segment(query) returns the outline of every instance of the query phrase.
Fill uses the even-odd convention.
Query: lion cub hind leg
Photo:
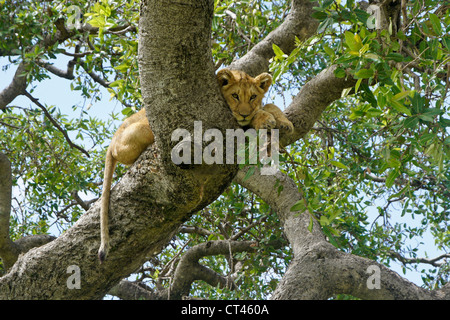
[[[126,165],[131,165],[148,146],[154,142],[154,136],[145,114],[145,109],[142,110],[128,118],[119,128],[113,138],[110,146],[113,157],[119,162]]]
[[[101,263],[105,260],[108,252],[109,244],[108,212],[109,210],[110,192],[113,174],[117,161],[126,165],[132,165],[140,155],[148,146],[154,142],[154,136],[145,114],[145,109],[142,110],[126,119],[122,125],[118,129],[113,137],[106,153],[104,177],[101,204],[100,220],[101,230],[101,244],[98,252],[98,256]]]
[[[262,129],[271,129],[275,128],[277,123],[276,120],[272,114],[266,111],[259,109],[256,113],[253,118],[251,122],[251,126],[255,129],[257,130]]]
[[[271,114],[272,114],[276,121],[276,128],[287,131],[289,133],[293,133],[294,129],[292,122],[288,120],[284,114],[276,105],[272,104],[268,104],[263,107],[263,110]]]
[[[114,140],[114,144],[111,150],[113,157],[122,164],[129,165],[133,164],[144,150],[151,144],[154,142],[154,137],[152,132],[148,124],[143,121],[139,121],[128,125]]]

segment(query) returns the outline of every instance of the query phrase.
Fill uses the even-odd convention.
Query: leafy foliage
[[[341,250],[389,264],[399,261],[404,269],[416,269],[421,273],[424,287],[436,288],[449,280],[448,263],[419,265],[415,259],[449,252],[450,242],[449,214],[450,182],[449,92],[450,56],[450,8],[437,0],[408,0],[402,25],[380,30],[369,28],[370,16],[355,1],[323,0],[313,16],[320,21],[317,35],[297,45],[293,52],[286,54],[275,44],[270,69],[276,82],[268,97],[278,104],[288,106],[294,94],[310,79],[329,66],[336,65],[335,77],[353,77],[358,80],[354,88],[343,92],[342,99],[332,104],[306,138],[289,147],[283,158],[282,169],[297,182],[305,200],[296,204],[295,211],[307,209],[320,223],[330,242]],[[141,108],[137,54],[138,1],[0,1],[0,56],[5,57],[4,70],[24,60],[31,65],[25,76],[30,86],[42,86],[52,73],[38,61],[55,62],[63,56],[70,57],[74,67],[73,78],[69,80],[71,89],[87,99],[100,100],[99,87],[106,87],[111,96],[123,105],[122,114],[128,115]],[[71,226],[84,211],[74,192],[82,193],[87,200],[100,197],[105,146],[114,132],[113,120],[120,120],[114,114],[107,120],[92,118],[84,107],[78,119],[69,119],[55,106],[46,106],[50,115],[72,139],[89,153],[90,157],[71,147],[61,131],[55,127],[39,108],[10,106],[0,112],[0,151],[8,155],[13,165],[14,195],[11,228],[13,240],[28,234],[53,232],[55,224],[60,232]],[[292,257],[275,214],[264,202],[238,185],[232,185],[218,200],[193,217],[185,227],[199,227],[205,232],[181,232],[161,254],[145,265],[133,278],[150,286],[168,286],[173,269],[182,253],[200,242],[231,239],[259,241],[260,247],[256,253],[234,252],[229,255],[207,257],[201,262],[223,276],[236,275],[237,290],[215,288],[200,282],[194,285],[191,293],[196,296],[218,299],[231,298],[248,299],[266,298],[273,291]],[[218,67],[242,56],[282,22],[290,9],[287,1],[215,0],[212,40],[212,54]],[[64,41],[48,47],[39,45],[47,36],[61,31],[57,24],[64,18],[67,30],[74,33]],[[84,30],[77,23],[88,22],[95,30]],[[118,179],[125,169],[121,167],[117,172]],[[426,247],[423,238],[431,238]],[[84,15],[75,17],[76,9]]]

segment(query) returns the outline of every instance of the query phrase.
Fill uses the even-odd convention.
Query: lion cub
[[[292,133],[294,129],[293,124],[288,120],[280,109],[275,104],[267,104],[262,107],[262,99],[272,83],[272,77],[267,73],[263,73],[254,78],[241,71],[227,69],[223,69],[218,72],[217,77],[222,93],[228,104],[234,116],[237,120],[240,126],[249,126],[255,129],[270,129],[277,128]]]
[[[272,77],[266,72],[254,78],[241,71],[223,69],[218,72],[217,77],[222,93],[230,108],[233,115],[241,126],[250,126],[256,129],[270,129],[277,128],[287,130],[290,134],[294,129],[292,123],[287,119],[279,108],[272,104],[262,105],[262,100],[272,82]],[[125,120],[114,135],[106,153],[103,188],[100,216],[101,234],[101,243],[98,253],[100,263],[105,260],[108,251],[109,241],[108,216],[111,182],[117,162],[129,165],[133,164],[139,156],[148,146],[154,142],[154,136],[146,117],[146,111],[143,109]]]

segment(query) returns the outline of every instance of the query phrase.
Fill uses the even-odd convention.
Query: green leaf
[[[96,16],[94,17],[87,22],[94,27],[98,27],[101,28],[105,26],[106,22],[105,23],[105,18],[102,16]]]
[[[335,166],[342,169],[348,170],[349,168],[345,165],[337,161],[333,160],[331,160],[330,163]]]
[[[439,124],[443,127],[445,128],[450,127],[450,120],[448,119],[446,119],[442,117],[440,117]]]
[[[335,0],[324,0],[322,6],[323,9],[325,9],[329,7],[334,1]]]
[[[435,116],[440,115],[444,113],[444,110],[443,110],[439,108],[429,108],[422,114],[430,116]]]
[[[285,57],[286,56],[282,50],[274,43],[272,44],[272,48],[275,54],[276,58],[279,58],[280,59]]]
[[[404,91],[402,92],[401,92],[395,95],[392,99],[394,101],[399,101],[403,99],[409,95],[411,91]]]
[[[110,88],[119,86],[125,82],[125,80],[124,79],[120,79],[118,80],[117,80],[109,84],[109,86]]]
[[[429,16],[431,21],[432,27],[436,34],[439,35],[442,33],[442,29],[440,21],[440,18],[436,15],[432,13],[429,13]]]
[[[425,97],[421,97],[419,93],[415,92],[414,91],[414,96],[411,98],[409,98],[413,107],[414,112],[417,113],[421,113],[424,108],[425,108],[426,104],[426,99]]]
[[[371,53],[367,53],[363,55],[365,56],[364,57],[368,59],[370,59],[376,61],[381,61],[380,56],[376,55],[378,54]]]
[[[344,78],[346,75],[346,71],[342,68],[337,68],[334,72],[335,76],[338,78]]]
[[[366,115],[369,117],[373,117],[380,116],[383,112],[381,110],[374,108],[370,107],[372,108],[370,108],[366,111]]]
[[[130,65],[127,63],[125,63],[114,67],[114,69],[120,72],[124,72],[130,69]]]
[[[444,46],[450,51],[450,37],[446,36],[448,37],[444,37],[442,43],[443,41]]]
[[[448,137],[444,140],[443,144],[444,142],[444,145],[450,145],[450,137]]]
[[[340,247],[336,240],[335,239],[333,235],[334,234],[338,235],[339,237],[339,233],[336,230],[331,227],[327,225],[328,226],[324,226],[322,229],[324,233],[327,237],[330,243],[337,248],[339,248]]]
[[[357,93],[360,85],[363,79],[361,78],[359,79],[358,79],[357,83],[355,85],[355,93]]]
[[[346,31],[345,30],[345,34],[344,34],[347,46],[349,47],[351,51],[357,52],[361,49],[362,45],[361,39],[360,39],[359,35],[351,33],[352,32]]]
[[[325,44],[323,47],[324,51],[331,57],[333,58],[335,56],[335,52],[327,45]]]
[[[310,16],[317,20],[321,21],[325,20],[328,16],[329,15],[325,12],[321,11],[317,11],[315,12]]]
[[[125,107],[127,108],[122,109],[122,111],[121,111],[123,115],[127,115],[131,113],[132,111],[133,110],[129,107]]]
[[[256,169],[256,166],[250,166],[247,171],[243,180],[244,181],[245,181],[253,175]]]
[[[419,118],[424,121],[427,122],[432,122],[434,120],[434,116],[433,115],[429,115],[424,113],[425,114],[419,114],[418,117]]]
[[[313,218],[311,213],[310,216],[310,221],[308,227],[308,231],[309,231],[311,232],[313,228]]]
[[[414,116],[415,117],[409,117],[404,120],[403,124],[405,128],[414,128],[418,124],[419,120],[418,118]]]
[[[397,53],[389,53],[386,57],[387,60],[392,60],[397,62],[401,62],[405,59],[404,58],[401,54]]]
[[[422,145],[427,145],[429,141],[433,139],[436,135],[433,133],[428,133],[421,135],[419,138],[419,143]]]
[[[370,69],[361,69],[355,73],[355,78],[358,79],[364,79],[373,77],[374,73],[374,71]]]
[[[322,226],[326,226],[330,224],[330,222],[326,216],[324,215],[322,215],[319,220],[319,222],[321,225]]]
[[[320,34],[326,31],[327,28],[333,24],[333,19],[330,17],[328,17],[319,24],[317,31],[318,34]]]
[[[395,101],[391,100],[390,103],[391,106],[397,111],[401,113],[403,113],[409,116],[411,116],[411,113],[409,109],[405,106],[397,101]]]
[[[386,187],[388,188],[392,187],[394,183],[396,178],[400,175],[400,172],[397,170],[392,170],[388,175],[386,179]]]
[[[306,209],[305,201],[302,199],[300,200],[295,204],[291,207],[290,211],[294,211],[293,212],[297,211],[304,212]]]

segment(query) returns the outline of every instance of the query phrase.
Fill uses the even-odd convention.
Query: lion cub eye
[[[253,95],[250,97],[250,101],[255,100],[257,96],[258,95]]]
[[[235,93],[231,95],[233,96],[232,97],[239,101],[239,95]]]

